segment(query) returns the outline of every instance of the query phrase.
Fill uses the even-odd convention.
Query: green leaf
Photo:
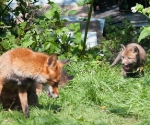
[[[22,22],[20,25],[23,30],[26,26],[27,22]]]
[[[4,23],[0,21],[0,25],[4,25]]]
[[[70,30],[73,30],[74,28],[74,24],[72,23],[70,23],[69,26],[68,26]]]
[[[64,32],[69,32],[69,29],[67,27],[63,27],[62,30]]]
[[[143,6],[143,5],[136,3],[136,10],[140,12],[142,11],[144,7]]]
[[[55,13],[52,11],[50,10],[48,11],[43,15],[49,19],[51,19],[54,15]]]
[[[83,6],[87,4],[90,4],[91,2],[91,0],[80,0],[77,2],[78,6]]]
[[[79,31],[80,29],[80,23],[74,23],[74,31]]]
[[[44,50],[48,50],[49,49],[51,44],[49,43],[51,42],[45,42],[44,45]]]
[[[27,40],[22,43],[22,47],[30,47],[28,46],[32,45],[33,42],[35,42],[31,39],[29,39]]]
[[[17,34],[20,35],[21,35],[22,31],[20,28],[17,30]]]
[[[57,36],[57,34],[55,33],[50,33],[48,40],[50,41],[54,41],[58,39]]]
[[[62,28],[58,28],[56,31],[57,34],[60,35],[62,34]]]
[[[82,35],[82,33],[81,32],[77,32],[74,34],[75,40],[76,43],[81,43]]]
[[[65,43],[67,39],[67,35],[65,34],[63,34],[61,39],[63,43]]]
[[[139,42],[143,39],[150,35],[150,26],[148,27],[144,27],[144,28],[140,35],[138,39],[138,43]]]
[[[1,42],[1,44],[6,50],[10,48],[10,43],[7,41],[3,41],[5,42]]]
[[[77,10],[72,10],[68,12],[68,15],[75,15],[77,12]]]
[[[145,9],[143,9],[142,12],[144,15],[146,14],[147,10]]]

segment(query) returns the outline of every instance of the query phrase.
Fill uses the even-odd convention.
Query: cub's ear
[[[58,60],[60,67],[62,67],[66,64],[70,62],[70,59],[66,59],[68,60]]]
[[[62,64],[66,64],[70,62],[70,59],[65,59],[67,60],[59,60]]]
[[[121,46],[123,51],[125,48],[125,47],[122,43]]]
[[[74,78],[74,76],[68,76],[65,70],[63,69],[62,68],[61,75],[59,85],[64,85]]]
[[[67,82],[68,81],[69,81],[73,79],[75,77],[73,76],[68,76],[65,70],[63,69],[62,68],[61,77],[61,78],[65,77]]]
[[[68,81],[72,80],[74,77],[75,76],[69,76],[67,77]]]
[[[58,57],[57,56],[56,54],[52,54],[52,56],[51,54],[47,61],[48,66],[55,66],[57,62]]]
[[[135,53],[139,53],[139,50],[137,46],[135,46],[132,48],[132,52]]]

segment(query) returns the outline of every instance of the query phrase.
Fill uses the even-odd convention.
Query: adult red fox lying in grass
[[[144,49],[139,44],[135,43],[131,43],[126,46],[122,45],[121,44],[122,50],[119,54],[115,60],[111,65],[112,66],[116,65],[118,62],[122,60],[122,74],[125,78],[126,76],[129,77],[127,76],[135,77],[139,76],[140,71],[143,75],[144,74],[143,67],[146,61],[146,53]]]
[[[60,80],[62,67],[67,63],[70,61],[68,60],[61,61],[57,60],[57,55],[55,54],[50,55],[50,56],[43,53],[35,52],[29,49],[25,48],[19,48],[11,50],[10,50],[3,54],[0,58],[0,95],[4,86],[5,88],[6,83],[8,83],[8,85],[11,81],[13,85],[13,83],[18,83],[14,85],[15,88],[17,85],[17,89],[23,112],[25,116],[25,117],[29,117],[29,110],[27,97],[27,93],[28,89],[32,84],[36,83],[40,83],[43,85],[46,92],[49,97],[56,98],[59,96],[58,85],[58,84]],[[14,86],[10,86],[12,90]],[[16,82],[13,81],[18,81]]]

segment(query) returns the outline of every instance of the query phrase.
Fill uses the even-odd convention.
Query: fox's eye
[[[131,59],[129,56],[128,59]]]
[[[60,82],[54,82],[53,87],[58,87],[58,83]]]
[[[122,56],[122,59],[124,59],[124,56]]]

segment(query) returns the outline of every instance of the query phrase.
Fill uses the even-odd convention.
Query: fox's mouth
[[[131,69],[132,65],[130,64],[126,65],[123,65],[123,69],[127,72],[127,71],[131,71]]]
[[[49,92],[46,92],[49,98],[58,98],[59,97],[58,94],[51,92],[53,93]]]

